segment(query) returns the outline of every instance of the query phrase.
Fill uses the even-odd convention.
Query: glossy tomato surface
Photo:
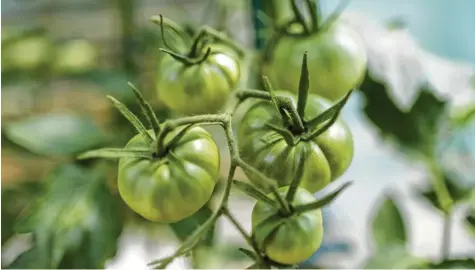
[[[207,60],[200,64],[188,66],[174,59],[170,56],[166,55],[161,62],[159,69],[157,89],[159,99],[167,106],[174,111],[186,115],[210,113],[214,113],[222,109],[227,99],[229,94],[238,84],[240,77],[240,65],[237,56],[228,48],[222,45],[215,44],[211,46],[211,54]]]
[[[145,158],[121,158],[119,162],[118,177],[118,187],[121,196],[128,206],[143,217],[149,220],[164,223],[172,223],[183,219],[193,214],[208,202],[213,191],[219,175],[220,157],[218,148],[210,134],[200,127],[192,127],[172,145],[168,149],[163,157],[150,160]],[[126,149],[136,148],[148,149],[145,141],[142,136],[137,135],[128,142]],[[165,144],[178,134],[181,128],[179,128],[165,136]]]
[[[301,140],[295,145],[288,145],[283,136],[270,128],[267,124],[275,125],[284,128],[281,118],[274,105],[270,101],[258,100],[252,104],[244,115],[238,127],[238,142],[242,159],[250,164],[266,175],[276,180],[279,186],[288,186],[296,176],[299,162],[304,152],[306,157],[300,186],[313,193],[321,189],[344,173],[352,161],[354,148],[352,135],[347,125],[342,119],[338,119],[331,127],[318,136],[309,140]],[[330,102],[316,95],[309,95],[305,113],[307,120],[315,117],[330,107]],[[288,92],[276,91],[276,95],[290,97],[296,107],[296,96]],[[263,187],[257,178],[250,176],[250,180],[259,186]]]
[[[318,249],[321,245],[323,237],[323,228],[322,213],[320,209],[310,211],[299,214],[293,214],[289,217],[279,216],[276,210],[264,202],[258,201],[253,209],[252,216],[252,226],[254,235],[258,245],[271,260],[283,264],[296,264],[304,261],[312,256]],[[311,193],[302,188],[298,188],[292,205],[296,206],[313,202],[316,200]],[[279,189],[280,194],[285,197],[288,187],[284,187]]]
[[[267,75],[275,88],[297,92],[301,69],[302,59],[303,55],[307,51],[309,73],[310,77],[310,87],[309,91],[333,101],[342,98],[349,90],[358,86],[364,78],[366,70],[367,61],[366,50],[363,42],[356,32],[341,23],[336,23],[328,30],[302,37],[284,36],[278,43],[273,52],[271,61],[264,65],[263,70],[264,75]]]

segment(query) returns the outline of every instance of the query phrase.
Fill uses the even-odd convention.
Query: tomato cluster
[[[112,99],[115,105],[139,132],[123,149],[113,151],[105,149],[85,155],[89,157],[119,157],[118,186],[120,194],[129,207],[148,220],[163,223],[173,223],[193,215],[210,200],[216,185],[220,169],[220,152],[212,136],[197,124],[219,124],[224,128],[231,157],[230,173],[221,204],[210,222],[215,221],[219,215],[231,216],[227,204],[235,168],[241,167],[251,182],[243,191],[258,199],[252,213],[252,244],[256,254],[251,255],[262,262],[283,265],[297,264],[309,258],[321,245],[323,234],[321,204],[313,195],[341,176],[349,167],[353,157],[353,138],[348,126],[339,116],[340,112],[365,69],[366,59],[356,37],[341,26],[335,25],[328,30],[302,39],[283,38],[275,47],[273,61],[263,64],[271,80],[263,76],[264,90],[235,90],[240,74],[239,53],[223,35],[208,29],[201,30],[192,43],[188,54],[180,54],[172,50],[162,49],[166,54],[160,64],[157,86],[158,96],[170,109],[179,114],[192,115],[159,123],[149,104],[145,101],[137,89],[133,88],[151,128],[147,128],[119,101]],[[233,114],[246,99],[250,101],[238,123],[236,139],[232,127]],[[168,27],[184,36],[175,24],[167,22]],[[302,56],[301,69],[295,68],[296,59]],[[224,113],[216,114],[225,104],[229,104]],[[159,22],[164,34],[164,20],[161,16]],[[272,85],[275,81],[281,90],[274,91]],[[184,250],[178,250],[176,255],[181,255]],[[341,99],[333,105],[333,99]]]

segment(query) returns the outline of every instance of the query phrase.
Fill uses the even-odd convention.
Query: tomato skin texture
[[[317,137],[308,141],[301,141],[293,146],[289,146],[281,135],[265,125],[271,124],[283,127],[280,115],[270,101],[256,100],[244,115],[238,127],[238,138],[240,151],[242,159],[269,177],[276,180],[280,187],[289,185],[297,174],[298,163],[302,154],[306,152],[305,165],[300,186],[313,193],[321,189],[344,173],[350,165],[353,157],[354,148],[352,135],[347,125],[343,120],[339,119],[328,129]],[[331,106],[330,102],[318,96],[309,94],[305,114],[307,120],[315,117]],[[296,108],[296,96],[288,92],[276,91],[277,95],[289,97]],[[255,177],[249,176],[250,180],[260,187],[265,188]]]
[[[141,158],[123,158],[119,159],[118,180],[118,189],[122,198],[130,208],[148,220],[163,223],[173,223],[192,215],[208,202],[211,196],[218,178],[220,162],[219,149],[210,134],[200,127],[192,127],[167,151],[163,158],[152,160]],[[125,148],[138,148],[147,149],[147,145],[143,137],[137,135],[128,142]],[[179,132],[180,128],[166,135],[164,142],[168,142]]]
[[[296,264],[304,261],[311,257],[320,247],[323,239],[323,224],[322,213],[320,209],[310,211],[288,217],[279,217],[264,225],[264,221],[276,213],[276,210],[264,202],[258,201],[254,207],[252,213],[252,227],[258,245],[271,260],[283,264]],[[316,200],[311,193],[302,188],[298,188],[292,205],[295,206],[312,202]],[[283,187],[279,189],[279,193],[284,197],[289,187]]]
[[[218,112],[224,106],[229,94],[237,85],[241,76],[240,71],[240,65],[235,54],[229,49],[220,45],[215,44],[211,46],[211,54],[207,60],[201,64],[197,65],[187,66],[168,55],[164,56],[159,67],[159,73],[157,81],[157,91],[159,99],[172,110],[185,115],[212,113]]]
[[[297,93],[303,54],[308,50],[308,64],[310,80],[310,85],[309,92],[319,95],[333,101],[340,99],[351,89],[359,86],[364,78],[366,70],[367,62],[366,50],[364,44],[358,34],[351,29],[340,23],[336,23],[328,30],[320,33],[316,33],[306,37],[298,37],[286,36],[281,39],[274,50],[272,60],[263,66],[263,73],[269,77],[270,81],[276,89],[286,89]]]

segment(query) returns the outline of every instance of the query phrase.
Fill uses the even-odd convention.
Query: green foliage
[[[429,265],[427,269],[475,269],[475,260],[473,259],[454,259],[452,260],[445,260],[439,263],[433,263]]]
[[[429,264],[429,260],[422,258],[417,257],[412,255],[408,253],[404,246],[397,246],[388,246],[377,250],[373,257],[369,259],[366,263],[364,267],[366,269],[427,269]]]
[[[407,240],[407,235],[404,220],[402,215],[394,199],[389,196],[385,198],[384,203],[380,207],[377,213],[374,217],[372,222],[373,236],[376,243],[376,247],[377,249],[393,245],[400,246],[404,246]]]
[[[91,118],[69,113],[52,113],[47,115],[35,116],[6,124],[4,128],[4,131],[7,138],[20,146],[36,154],[54,156],[70,156],[95,147],[105,142],[106,140],[105,134],[98,128]]]
[[[4,187],[1,192],[1,218],[2,222],[1,227],[1,243],[2,245],[11,238],[14,234],[14,223],[22,213],[25,208],[29,202],[33,199],[37,197],[40,192],[42,188],[39,182],[35,181],[25,181],[11,187]]]
[[[460,181],[456,181],[455,179],[445,175],[445,182],[451,197],[456,204],[463,202],[472,194],[473,188],[461,185]],[[441,210],[437,200],[436,194],[434,188],[430,187],[429,189],[420,193],[420,195],[426,199],[435,207],[440,210]]]
[[[18,257],[9,267],[13,268],[103,268],[105,261],[115,255],[117,244],[117,240],[122,230],[123,222],[120,199],[108,189],[104,177],[97,172],[75,165],[60,165],[44,179],[44,188],[37,199],[32,201],[27,213],[16,225],[16,230],[20,233],[33,233],[33,247]]]
[[[388,90],[384,83],[376,81],[368,74],[360,88],[364,94],[366,101],[363,111],[371,122],[378,128],[384,138],[390,138],[396,141],[401,148],[410,153],[426,156],[432,156],[436,148],[436,143],[444,122],[447,118],[446,103],[435,96],[428,85],[421,86],[418,96],[409,111],[404,111],[398,108],[388,95]]]
[[[189,236],[190,232],[194,231],[198,228],[210,218],[213,212],[208,205],[206,205],[191,216],[175,223],[170,224],[171,228],[175,234],[181,241],[185,241],[188,236]],[[213,245],[214,241],[214,227],[206,232],[202,239],[202,244],[209,246]]]

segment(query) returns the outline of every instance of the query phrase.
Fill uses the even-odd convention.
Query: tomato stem
[[[152,16],[150,19],[152,22],[159,25],[161,30],[161,34],[162,40],[164,44],[167,48],[172,49],[172,47],[168,44],[166,39],[165,36],[165,26],[171,29],[172,30],[181,37],[186,44],[190,44],[190,38],[188,34],[177,24],[169,19],[165,18],[161,15],[157,16]]]
[[[291,205],[294,199],[294,197],[303,177],[303,175],[305,164],[307,152],[306,152],[305,148],[303,148],[303,152],[298,161],[298,165],[296,174],[292,181],[288,191],[287,192],[286,197],[286,201]]]
[[[198,35],[199,38],[201,39],[205,37],[211,37],[220,42],[233,49],[240,57],[244,57],[244,49],[234,41],[226,35],[208,26],[202,26]]]
[[[296,21],[300,24],[301,24],[304,29],[304,32],[308,34],[310,34],[310,31],[308,26],[302,13],[298,8],[296,1],[297,0],[290,0],[292,8]]]
[[[159,48],[160,51],[168,54],[176,60],[180,61],[182,63],[187,66],[198,65],[202,63],[207,60],[207,59],[211,53],[211,48],[207,49],[206,53],[198,58],[190,58],[190,57],[179,54],[167,49],[161,48]]]
[[[223,207],[222,210],[223,215],[227,217],[234,226],[240,233],[246,241],[253,249],[258,257],[256,259],[261,263],[262,259],[259,254],[260,254],[260,251],[254,238],[249,235],[245,230],[242,225],[238,222],[236,218],[232,215],[227,207]]]
[[[148,122],[150,127],[153,129],[155,136],[157,136],[160,130],[160,124],[158,119],[150,104],[148,103],[138,89],[130,82],[128,84],[131,89],[133,90],[134,94],[139,102],[143,115],[144,115]]]

